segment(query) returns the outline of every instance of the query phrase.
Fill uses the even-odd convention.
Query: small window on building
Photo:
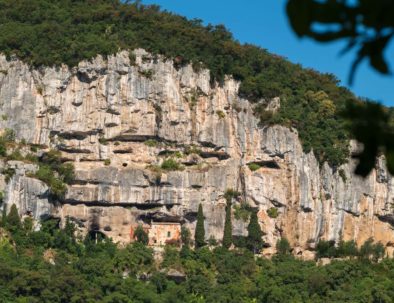
[[[169,230],[167,233],[167,237],[170,238],[171,236],[171,232]]]
[[[157,242],[157,240],[155,238],[154,241],[155,245]]]

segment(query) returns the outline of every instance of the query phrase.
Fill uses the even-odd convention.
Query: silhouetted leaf
[[[308,33],[311,25],[311,21],[312,4],[310,0],[289,0],[287,6],[287,13],[290,19],[291,26],[298,36],[302,37]]]

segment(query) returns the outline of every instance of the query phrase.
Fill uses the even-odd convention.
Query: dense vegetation
[[[367,257],[337,261],[325,266],[316,266],[314,262],[298,261],[290,253],[290,247],[285,238],[278,242],[279,253],[271,260],[256,257],[249,250],[241,249],[229,250],[218,246],[212,247],[204,246],[193,251],[190,247],[190,232],[182,228],[182,238],[183,246],[180,251],[171,245],[166,246],[162,262],[154,260],[152,248],[145,246],[146,236],[142,228],[136,242],[120,249],[109,240],[90,235],[83,239],[76,238],[74,234],[75,228],[69,220],[61,230],[57,219],[48,219],[42,222],[41,231],[34,231],[32,218],[26,217],[22,222],[14,205],[7,216],[3,214],[0,225],[0,302],[5,303],[87,303],[91,302],[108,303],[139,303],[162,302],[175,303],[268,302],[272,303],[295,302],[325,303],[332,302],[377,302],[386,303],[393,302],[394,294],[394,259],[384,259],[378,263]],[[180,274],[174,276],[174,271]]]
[[[61,156],[61,152],[56,150],[50,150],[46,152],[41,152],[39,157],[38,154],[38,148],[34,145],[29,145],[24,142],[16,142],[14,132],[7,128],[4,133],[0,138],[0,159],[3,159],[7,161],[12,160],[22,161],[28,163],[33,163],[38,166],[38,170],[34,173],[29,173],[29,176],[39,179],[48,185],[49,189],[50,198],[56,200],[64,198],[67,188],[66,184],[70,184],[74,179],[74,166],[70,163],[63,163]],[[6,167],[0,170],[0,172],[6,176],[6,182],[8,182],[15,172],[14,168],[8,167]]]
[[[223,26],[203,26],[201,20],[190,20],[167,12],[163,12],[156,6],[146,6],[129,1],[111,0],[0,0],[0,51],[9,56],[14,55],[34,66],[67,64],[72,67],[82,60],[94,58],[97,54],[108,55],[115,53],[120,49],[128,49],[143,48],[154,54],[161,54],[174,60],[176,67],[191,62],[196,70],[204,66],[210,69],[212,81],[222,82],[227,74],[242,82],[239,95],[256,102],[263,98],[281,97],[281,109],[273,116],[263,110],[264,106],[256,106],[256,114],[260,116],[263,123],[278,123],[297,128],[306,151],[313,149],[320,162],[327,160],[334,166],[344,162],[348,154],[348,136],[343,119],[339,118],[339,113],[344,107],[346,102],[355,98],[349,91],[338,86],[338,82],[334,76],[320,74],[289,62],[283,58],[270,54],[265,50],[252,45],[240,45]]]

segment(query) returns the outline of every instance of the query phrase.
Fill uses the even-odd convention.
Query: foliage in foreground
[[[161,54],[168,58],[173,59],[177,68],[191,62],[196,70],[205,67],[210,69],[212,82],[222,83],[226,75],[231,75],[237,80],[241,80],[240,95],[254,102],[279,96],[281,97],[281,107],[276,115],[267,115],[263,106],[256,106],[256,113],[264,123],[277,123],[297,128],[306,151],[313,149],[319,161],[326,161],[335,166],[346,161],[348,154],[348,133],[345,128],[344,120],[339,117],[339,113],[344,109],[346,101],[356,99],[347,89],[338,86],[338,81],[333,75],[321,74],[291,63],[281,57],[273,55],[261,48],[247,44],[241,45],[224,26],[203,25],[201,20],[190,20],[167,12],[163,12],[156,6],[145,6],[137,2],[114,0],[93,0],[89,1],[75,0],[0,0],[0,51],[9,56],[14,55],[34,66],[49,66],[65,64],[75,66],[82,60],[89,60],[99,54],[106,56],[116,53],[121,49],[143,48],[154,54]]]
[[[183,230],[182,238],[186,243],[180,252],[175,247],[167,246],[161,263],[155,261],[152,250],[139,241],[120,249],[108,239],[97,240],[95,236],[89,235],[82,241],[74,236],[75,226],[68,220],[63,229],[59,228],[57,219],[50,219],[42,222],[41,231],[33,231],[31,218],[27,218],[22,223],[17,214],[17,209],[13,206],[9,215],[2,218],[0,232],[0,303],[29,302],[61,303],[70,302],[128,303],[165,302],[171,303],[224,302],[311,302],[381,302],[386,303],[393,302],[394,294],[394,259],[384,259],[379,264],[365,258],[342,261],[335,261],[325,266],[316,266],[314,262],[298,261],[290,255],[288,242],[284,240],[278,242],[279,254],[270,260],[255,257],[250,251],[241,249],[229,250],[223,247],[217,247],[211,250],[206,246],[193,251],[189,247],[190,233]],[[185,274],[185,279],[177,280],[166,273],[171,269]]]

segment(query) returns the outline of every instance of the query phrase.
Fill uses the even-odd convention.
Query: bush
[[[164,160],[162,164],[161,163],[161,167],[163,170],[172,171],[181,170],[182,168],[182,167],[175,159],[171,158]]]
[[[274,207],[272,207],[268,209],[267,212],[268,216],[271,218],[277,218],[279,215],[278,209]]]
[[[6,142],[14,142],[16,137],[15,132],[13,129],[6,128],[4,132],[3,137]]]
[[[144,141],[144,144],[147,146],[152,147],[156,147],[158,145],[158,141],[151,139]]]
[[[249,163],[248,166],[251,171],[255,171],[261,168],[261,166],[259,164],[255,163]]]
[[[216,113],[219,118],[220,119],[224,119],[225,117],[225,113],[221,110],[217,110]]]
[[[108,145],[108,139],[104,138],[105,137],[100,137],[98,140],[101,145]]]
[[[70,184],[74,179],[75,177],[74,166],[70,163],[62,163],[61,158],[61,152],[54,150],[52,150],[47,153],[43,155],[39,161],[39,169],[33,176],[47,184],[54,199],[63,199],[67,191],[67,187],[66,184]]]
[[[146,70],[140,70],[138,71],[140,75],[150,80],[152,80],[154,75],[154,71],[152,69],[148,69]]]
[[[249,218],[252,211],[252,209],[245,203],[241,203],[241,205],[235,205],[234,208],[234,215],[235,219],[239,220],[243,220],[244,222],[248,221]]]
[[[238,198],[241,194],[241,193],[233,189],[227,189],[224,194],[224,198],[225,198],[227,202],[231,202],[233,200],[231,199],[235,199]]]
[[[109,166],[111,163],[110,159],[105,159],[104,161],[104,165],[107,166]]]

